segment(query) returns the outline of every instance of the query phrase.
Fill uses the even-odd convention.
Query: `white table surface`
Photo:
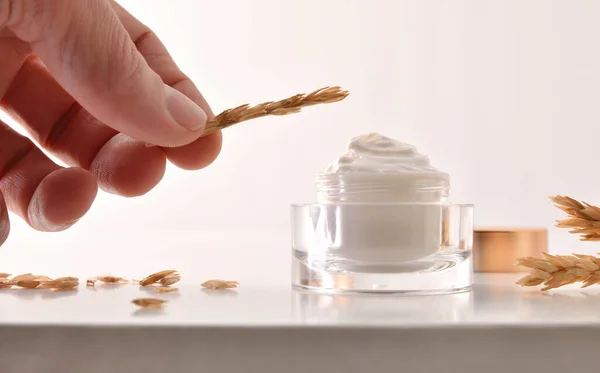
[[[179,292],[157,296],[170,300],[161,311],[141,311],[130,302],[136,298],[158,295],[152,290],[132,285],[113,287],[97,286],[94,291],[82,286],[77,292],[53,293],[35,290],[0,290],[0,372],[139,372],[188,371],[227,372],[300,372],[316,369],[332,372],[396,371],[401,368],[411,372],[432,372],[436,370],[470,372],[504,372],[509,369],[534,372],[591,369],[597,366],[595,352],[600,344],[600,290],[590,289],[583,292],[574,287],[545,294],[536,289],[522,289],[514,284],[515,274],[477,275],[474,291],[454,295],[407,297],[337,296],[307,294],[294,291],[288,286],[240,288],[229,291],[211,291],[201,288],[198,283],[182,280]]]

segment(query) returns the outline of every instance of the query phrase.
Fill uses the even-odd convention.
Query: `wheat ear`
[[[568,214],[568,218],[556,221],[556,226],[562,228],[568,228],[572,230],[568,231],[573,234],[581,234],[580,240],[585,241],[600,241],[600,208],[589,204],[585,202],[581,202],[566,196],[555,196],[550,198],[558,208]]]
[[[536,286],[542,284],[545,286],[542,291],[548,290],[579,282],[583,283],[583,288],[600,283],[600,258],[588,255],[579,254],[567,255],[552,255],[545,253],[543,258],[526,257],[517,259],[517,265],[523,266],[531,269],[530,274],[518,280],[516,283],[522,286]]]
[[[252,106],[247,104],[231,109],[226,110],[207,122],[203,136],[207,135],[241,122],[270,115],[277,115],[279,116],[292,114],[300,112],[303,107],[338,102],[344,99],[349,95],[348,91],[342,90],[339,86],[322,88],[309,94],[298,94],[282,100],[274,102],[267,102]]]
[[[333,103],[338,102],[344,99],[349,95],[349,91],[343,90],[337,86],[332,87],[325,87],[308,94],[298,94],[282,100],[274,102],[267,102],[252,106],[247,104],[226,110],[207,122],[205,129],[201,137],[203,137],[241,122],[262,117],[271,115],[280,116],[292,114],[300,112],[302,108],[315,105]],[[153,147],[156,145],[147,144],[146,147]]]

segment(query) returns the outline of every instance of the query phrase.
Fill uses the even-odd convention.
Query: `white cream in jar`
[[[430,164],[429,157],[418,152],[414,146],[400,142],[376,133],[372,133],[355,137],[349,142],[347,152],[342,155],[322,173],[318,175],[317,186],[318,202],[323,203],[358,202],[383,202],[387,203],[400,202],[424,203],[429,202],[443,202],[448,198],[449,184],[449,175],[438,170]]]
[[[328,221],[336,221],[335,229],[331,228],[329,253],[335,252],[345,259],[378,265],[397,265],[402,262],[423,259],[439,250],[442,238],[442,208],[438,205],[447,201],[449,188],[449,175],[432,166],[428,156],[418,152],[415,147],[376,133],[370,133],[352,138],[346,151],[322,173],[317,176],[317,188],[318,204],[337,204],[337,209],[329,211]],[[401,209],[397,208],[398,203],[404,205]]]

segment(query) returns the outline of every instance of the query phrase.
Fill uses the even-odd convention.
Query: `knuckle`
[[[99,83],[98,91],[103,94],[120,97],[125,96],[131,96],[139,83],[144,70],[144,62],[137,50],[134,44],[127,34],[121,29],[121,25],[117,22],[108,22],[104,27],[106,28],[104,32],[106,36],[102,45],[98,45],[99,49],[105,51],[101,61],[96,61],[95,67],[91,73],[101,75],[92,77],[92,81]]]
[[[148,44],[158,39],[155,33],[151,30],[148,29],[143,32],[133,41],[137,49],[138,49],[141,53]]]
[[[103,33],[106,37],[97,41],[97,45],[93,48],[87,48],[88,44],[79,33],[69,32],[67,37],[63,40],[59,46],[65,67],[71,71],[77,71],[78,80],[71,83],[78,85],[83,85],[82,90],[92,97],[128,98],[140,93],[139,86],[146,67],[143,60],[130,39],[118,29],[119,25],[105,24]]]
[[[24,138],[13,139],[13,143],[7,154],[2,154],[2,159],[0,159],[0,186],[4,186],[4,178],[15,170],[19,168],[22,161],[38,150],[34,143],[31,140]]]
[[[151,65],[155,62],[160,62],[166,58],[165,50],[161,48],[162,44],[157,36],[152,30],[147,30],[138,37],[133,41],[135,46],[139,52],[143,55],[147,62]]]
[[[137,51],[133,48],[128,48],[126,45],[123,49],[122,59],[112,59],[108,62],[109,70],[107,74],[106,85],[105,90],[110,94],[119,97],[130,97],[134,95],[140,94],[140,85],[145,73],[145,67],[142,59],[136,55]]]
[[[24,34],[25,38],[32,42],[42,38],[45,31],[55,20],[55,16],[61,13],[56,11],[58,1],[32,0],[0,0],[0,26],[20,30],[20,34]]]
[[[50,130],[40,134],[39,142],[43,148],[56,152],[58,149],[62,139],[69,132],[69,128],[72,124],[74,119],[82,109],[81,105],[75,101],[65,110],[61,114],[54,123],[50,126]]]
[[[165,84],[173,86],[174,84],[187,78],[179,69],[168,52],[168,51],[164,45],[153,31],[148,29],[135,39],[134,43],[137,49],[151,68],[155,71],[160,71]]]

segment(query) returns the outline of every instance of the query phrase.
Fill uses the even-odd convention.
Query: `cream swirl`
[[[332,164],[327,168],[326,173],[363,172],[390,173],[407,173],[417,172],[443,174],[431,165],[428,156],[418,152],[415,146],[397,141],[388,137],[375,133],[353,137],[348,146],[348,151],[340,156],[338,160]]]
[[[415,146],[406,144],[376,133],[371,133],[355,137],[349,143],[347,152],[343,154],[318,177],[317,184],[319,199],[323,202],[440,202],[447,198],[449,187],[449,175],[438,170],[430,164],[429,157],[418,152]]]

